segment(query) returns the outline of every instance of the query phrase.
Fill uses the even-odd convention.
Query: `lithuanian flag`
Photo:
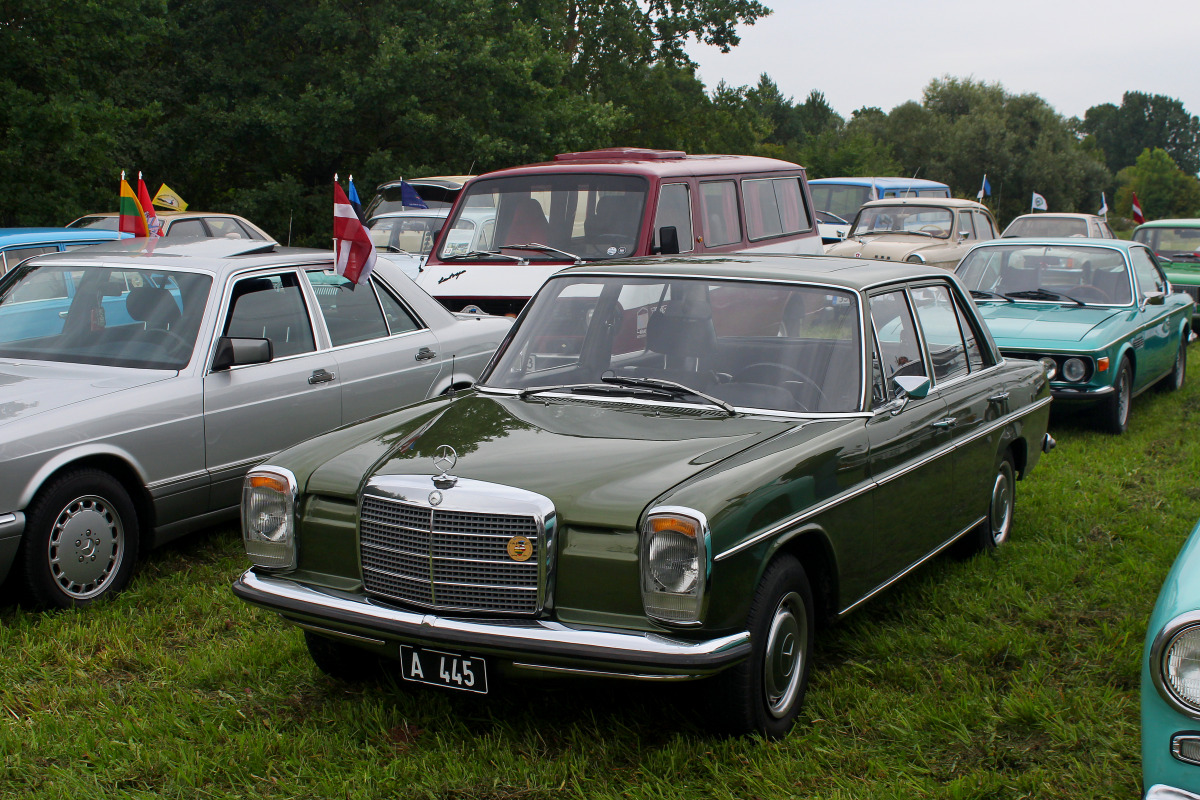
[[[118,230],[121,232],[130,233],[135,237],[149,237],[149,230],[144,211],[137,197],[123,176],[120,183],[119,225]]]

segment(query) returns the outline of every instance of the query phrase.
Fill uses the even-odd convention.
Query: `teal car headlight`
[[[706,517],[691,509],[660,507],[648,514],[642,527],[640,547],[643,603],[646,615],[671,624],[695,624],[699,622],[708,570],[708,533]]]
[[[1200,612],[1191,612],[1174,619],[1166,625],[1156,638],[1151,649],[1151,676],[1161,696],[1180,711],[1190,716],[1200,718]]]
[[[296,562],[296,552],[294,539],[296,498],[298,492],[296,479],[290,471],[276,467],[261,467],[249,472],[244,480],[241,513],[244,546],[248,557],[255,566],[271,569],[294,569]]]
[[[1063,362],[1061,376],[1065,380],[1071,382],[1079,382],[1085,379],[1088,373],[1087,364],[1080,358],[1070,357]]]

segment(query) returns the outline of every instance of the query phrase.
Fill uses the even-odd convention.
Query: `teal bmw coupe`
[[[1151,250],[1142,244],[1109,239],[1004,239],[978,244],[962,260],[955,272],[966,284],[1000,350],[1006,358],[1040,360],[1055,373],[1050,385],[1056,406],[1067,403],[1093,407],[1103,428],[1118,435],[1127,428],[1132,398],[1155,384],[1169,391],[1183,386],[1194,301],[1188,294],[1174,292]]]

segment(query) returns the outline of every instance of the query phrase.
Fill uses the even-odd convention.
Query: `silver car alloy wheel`
[[[791,709],[797,697],[804,670],[805,650],[808,640],[807,615],[803,599],[795,592],[789,592],[780,599],[769,625],[763,663],[763,682],[764,696],[768,710],[776,719],[785,717]]]
[[[121,518],[111,503],[101,496],[86,495],[77,498],[66,504],[56,517],[48,540],[47,553],[51,574],[59,589],[75,600],[85,600],[102,594],[116,577],[125,553],[125,531]]]
[[[1117,396],[1117,421],[1120,428],[1124,429],[1128,422],[1131,398],[1131,382],[1128,369],[1123,368],[1118,378],[1118,383],[1116,388]]]
[[[1001,465],[994,482],[990,508],[990,530],[993,543],[998,546],[1004,543],[1011,533],[1014,504],[1014,478],[1012,464],[1006,459]]]

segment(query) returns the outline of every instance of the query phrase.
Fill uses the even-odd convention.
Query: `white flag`
[[[1097,214],[1101,216],[1107,216],[1108,208],[1105,195],[1102,191],[1102,205]]]
[[[1048,211],[1048,206],[1045,198],[1038,193],[1034,192],[1032,196],[1032,210]]]

